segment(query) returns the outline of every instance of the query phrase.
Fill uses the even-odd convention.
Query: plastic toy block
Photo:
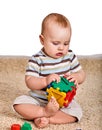
[[[49,84],[46,90],[47,94],[47,96],[48,102],[52,96],[56,98],[57,102],[58,102],[60,107],[67,107],[74,97],[76,93],[76,87],[74,83],[75,82],[70,82],[64,77],[59,77],[61,78],[60,82],[57,83],[56,81],[52,82],[53,83]]]
[[[22,125],[21,130],[32,130],[32,128],[30,124],[26,122]]]
[[[61,92],[57,89],[55,89],[51,87],[45,91],[49,92],[48,93],[48,97],[47,95],[48,101],[49,101],[52,96],[56,98],[57,102],[58,102],[60,107],[63,107],[63,103],[66,101],[64,100],[66,96],[66,93],[65,92]]]
[[[65,101],[64,105],[66,108],[72,100],[76,94],[76,88],[74,87],[72,87],[72,91],[68,91],[66,94],[65,100],[66,102]]]
[[[56,81],[52,82],[51,85],[52,87],[56,89],[57,88],[62,92],[67,92],[72,90],[73,89],[71,87],[75,86],[74,82],[69,82],[66,78],[62,77],[60,77],[60,82],[57,83]]]
[[[11,129],[12,130],[21,130],[21,125],[17,124],[12,124]]]

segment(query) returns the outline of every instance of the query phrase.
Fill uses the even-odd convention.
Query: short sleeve
[[[72,54],[73,56],[72,57],[70,67],[70,71],[73,73],[77,72],[82,69],[82,68],[78,60],[77,56],[73,53]]]
[[[39,77],[39,72],[40,68],[38,62],[37,63],[37,58],[33,56],[29,59],[26,69],[26,71],[25,75],[27,75]]]

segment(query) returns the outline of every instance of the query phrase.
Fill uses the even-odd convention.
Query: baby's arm
[[[53,81],[56,80],[58,83],[60,80],[60,76],[56,74],[51,74],[45,77],[41,77],[29,76],[25,76],[25,80],[26,84],[28,87],[29,88],[32,90],[39,90],[44,88]]]
[[[46,78],[45,77],[41,78],[33,76],[27,76],[29,75],[25,76],[25,82],[28,88],[32,90],[38,90],[43,89],[46,85]]]

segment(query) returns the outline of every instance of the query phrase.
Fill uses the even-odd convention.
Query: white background
[[[72,32],[71,45],[70,47],[76,54],[81,55],[85,55],[98,54],[102,53],[102,46],[101,48],[102,40],[102,7],[101,0],[0,0],[0,55],[31,55],[39,51],[40,48],[42,47],[39,40],[39,36],[41,28],[41,23],[44,17],[48,14],[54,12],[61,13],[67,17],[70,20],[72,28]]]

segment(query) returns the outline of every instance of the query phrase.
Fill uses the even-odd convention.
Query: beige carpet
[[[69,124],[61,125],[49,125],[49,127],[43,129],[46,130],[57,130],[55,129],[62,130],[75,130],[79,128],[82,130],[102,130],[102,122],[101,124],[102,118],[102,55],[94,55],[92,56],[79,56],[81,62],[84,69],[85,69],[87,76],[86,80],[83,85],[81,85],[79,89],[77,91],[76,99],[82,107],[83,111],[83,116],[82,120],[78,123]],[[12,103],[15,98],[20,95],[25,94],[26,94],[28,90],[24,82],[24,78],[25,68],[28,58],[29,57],[23,56],[0,56],[0,130],[10,130],[11,125],[15,123],[22,125],[25,121],[26,120],[21,119],[14,114],[11,108]],[[33,128],[33,130],[37,130],[39,129],[34,126],[33,122],[30,122]]]

